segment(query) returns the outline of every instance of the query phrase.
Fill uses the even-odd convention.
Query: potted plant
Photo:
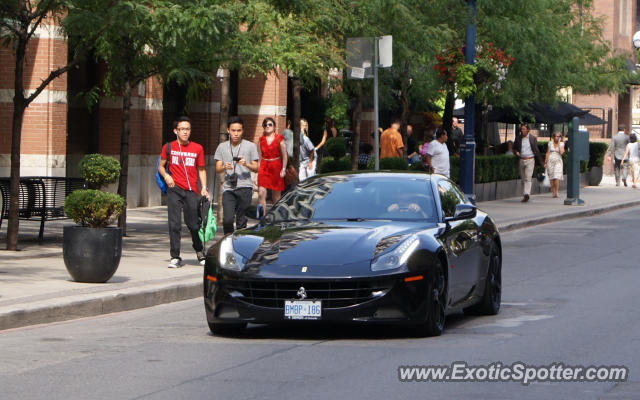
[[[80,282],[106,282],[113,276],[119,264],[122,250],[122,228],[108,226],[118,217],[125,207],[124,199],[119,195],[98,190],[105,185],[114,182],[118,179],[120,172],[120,163],[113,158],[97,154],[91,154],[84,157],[79,164],[82,176],[87,182],[88,189],[74,191],[66,197],[64,207],[65,214],[79,225],[64,227],[63,236],[63,256],[66,268],[74,280]]]
[[[603,168],[604,158],[606,153],[608,149],[608,144],[600,142],[589,142],[589,151],[590,153],[588,165],[589,171],[589,186],[598,186],[602,180],[603,172]]]

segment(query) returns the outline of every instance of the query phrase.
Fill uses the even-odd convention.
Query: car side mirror
[[[469,204],[458,204],[455,209],[453,217],[447,217],[443,220],[446,222],[456,221],[466,219],[475,218],[477,211],[477,207],[473,205]]]

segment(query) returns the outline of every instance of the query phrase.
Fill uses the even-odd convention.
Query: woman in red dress
[[[276,133],[275,122],[273,118],[269,117],[264,119],[262,124],[264,132],[259,141],[258,152],[259,150],[260,161],[257,180],[258,184],[258,206],[262,208],[262,213],[266,212],[266,201],[267,189],[272,189],[272,200],[274,204],[280,197],[281,191],[285,189],[284,177],[287,160],[286,144],[282,135]]]

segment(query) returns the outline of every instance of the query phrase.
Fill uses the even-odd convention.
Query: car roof
[[[318,177],[341,176],[347,176],[354,179],[368,179],[378,177],[387,177],[392,176],[395,178],[422,179],[426,181],[430,181],[435,178],[445,178],[444,176],[417,171],[401,171],[387,170],[373,171],[368,170],[364,171],[347,171],[315,175]]]

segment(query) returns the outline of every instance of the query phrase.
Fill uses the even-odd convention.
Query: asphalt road
[[[435,338],[412,338],[400,329],[384,328],[328,326],[315,327],[251,326],[243,338],[222,338],[209,335],[201,298],[130,312],[0,332],[0,398],[5,399],[321,399],[471,398],[478,399],[619,399],[640,398],[640,312],[637,307],[640,282],[640,238],[639,207],[600,216],[545,225],[504,234],[503,307],[499,315],[492,317],[448,316],[445,335]],[[519,360],[531,367],[556,363],[574,366],[622,365],[629,368],[628,382],[536,382],[526,385],[516,382],[399,382],[398,367],[402,365],[448,365],[459,360],[472,365],[511,364]]]

